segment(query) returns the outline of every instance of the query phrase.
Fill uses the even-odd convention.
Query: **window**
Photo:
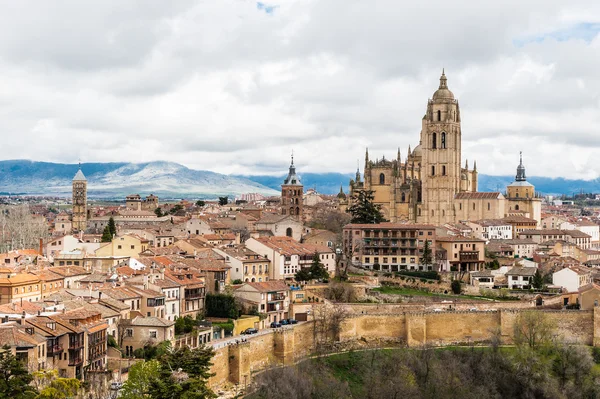
[[[129,328],[125,330],[125,336],[128,337],[133,337],[133,329],[132,329]]]
[[[122,249],[122,246],[120,245],[118,245],[118,249]]]
[[[405,202],[405,193],[402,193],[401,196],[401,202]]]
[[[515,210],[519,210],[519,205],[517,205],[519,204],[515,205]]]
[[[473,205],[473,210],[475,210],[476,206],[474,202]]]
[[[149,334],[150,338],[157,338],[157,331],[149,331]]]
[[[434,216],[434,210],[431,210],[431,216]]]
[[[384,185],[385,183],[385,177],[384,173],[381,173],[379,177],[379,183],[380,185]]]
[[[437,113],[437,120],[440,121],[441,121],[441,110],[438,110]]]
[[[431,167],[431,175],[434,176],[435,174],[435,167],[433,164]]]
[[[488,201],[487,208],[489,212],[491,208],[491,206],[489,202]]]
[[[446,174],[446,167],[444,164],[442,167],[442,175],[445,176]]]
[[[432,149],[436,149],[437,147],[437,133],[433,132],[435,133],[432,133],[432,142],[431,147]],[[440,112],[439,110],[438,113]]]
[[[444,149],[446,148],[446,134],[447,133],[443,132],[441,134],[441,148]]]
[[[135,245],[131,245],[130,247],[132,250],[135,249]]]

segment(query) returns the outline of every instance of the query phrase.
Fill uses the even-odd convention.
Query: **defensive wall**
[[[543,313],[555,323],[557,336],[569,343],[600,346],[600,308],[588,311],[563,310],[508,309],[473,311],[441,311],[383,312],[377,313],[371,308],[369,313],[360,313],[360,308],[344,319],[335,349],[341,350],[361,347],[404,346],[412,347],[435,346],[489,342],[500,334],[503,344],[511,344],[513,339],[514,324],[518,314],[526,310],[531,310]],[[234,344],[217,349],[213,361],[212,372],[216,374],[208,381],[213,388],[230,384],[249,384],[254,373],[273,365],[291,365],[314,352],[313,322],[310,321],[275,331],[271,334],[248,337],[246,342]]]

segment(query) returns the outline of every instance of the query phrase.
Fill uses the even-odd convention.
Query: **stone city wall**
[[[480,311],[433,311],[401,312],[401,308],[385,305],[385,308],[369,307],[368,312],[362,313],[366,308],[362,303],[342,322],[338,348],[353,348],[358,343],[371,347],[379,345],[399,345],[411,347],[421,347],[425,345],[440,346],[457,344],[489,342],[494,336],[501,335],[502,342],[508,344],[512,343],[515,320],[522,309],[507,309]],[[272,365],[290,365],[310,355],[313,351],[313,322],[306,322],[266,334],[246,338],[247,342],[227,346],[217,349],[214,356],[212,370],[215,374],[208,382],[213,388],[230,384],[248,384],[253,374]],[[556,324],[558,337],[563,338],[566,342],[600,346],[600,308],[590,311],[581,311],[539,310],[532,308],[537,312],[542,312]],[[384,310],[393,312],[376,313],[375,309]]]

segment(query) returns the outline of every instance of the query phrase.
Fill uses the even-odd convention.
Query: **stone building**
[[[80,164],[78,171],[72,181],[72,228],[76,231],[85,231],[87,227],[87,180],[82,172]]]
[[[149,195],[143,200],[139,194],[134,194],[126,196],[126,207],[128,210],[141,211],[148,211],[153,212],[157,209],[159,205],[159,201],[158,197],[152,194]]]
[[[303,213],[303,186],[299,176],[297,176],[292,155],[291,163],[289,169],[289,173],[281,187],[282,191],[281,198],[281,215],[288,215],[294,217],[297,221],[302,221]]]
[[[428,101],[426,111],[423,117],[419,144],[411,151],[410,146],[403,162],[399,148],[395,159],[370,159],[368,149],[365,156],[364,181],[358,169],[355,179],[350,181],[350,195],[346,198],[342,195],[337,196],[342,211],[352,204],[353,193],[363,190],[372,190],[374,195],[374,203],[379,204],[385,217],[391,222],[408,221],[423,224],[435,224],[454,223],[464,220],[499,219],[516,209],[519,214],[522,208],[539,221],[540,216],[539,212],[541,201],[535,197],[534,187],[520,178],[525,178],[524,169],[521,163],[522,175],[517,174],[518,183],[513,187],[527,185],[531,198],[518,197],[510,190],[508,199],[500,192],[478,192],[478,175],[476,162],[470,170],[468,160],[462,164],[461,142],[462,138],[460,109],[458,101],[448,88],[446,75],[442,72],[439,88]]]

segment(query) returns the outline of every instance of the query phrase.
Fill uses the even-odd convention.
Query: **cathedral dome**
[[[419,143],[414,149],[412,153],[413,157],[421,157],[422,155],[422,149],[420,144]]]
[[[445,75],[444,70],[440,78],[440,84],[438,89],[433,95],[433,100],[454,100],[454,94],[448,89],[447,84],[447,79]]]

